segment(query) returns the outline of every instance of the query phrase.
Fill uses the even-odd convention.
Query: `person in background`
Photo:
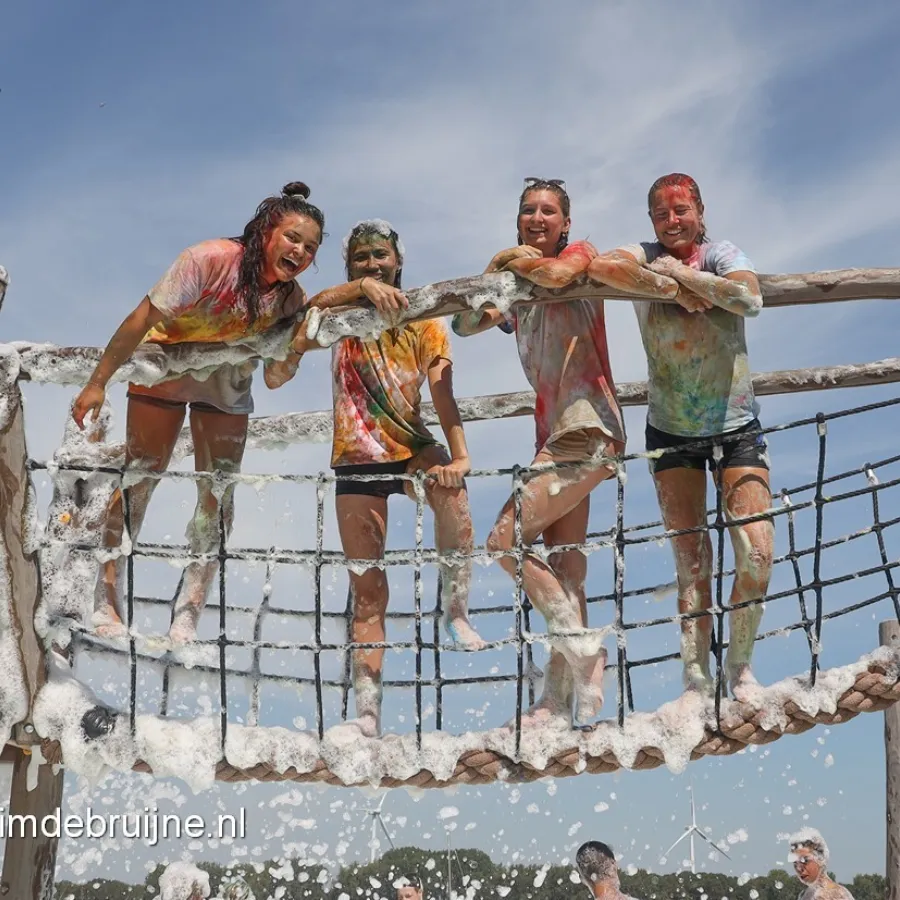
[[[396,900],[424,900],[424,892],[423,883],[420,877],[416,873],[402,875],[393,883],[396,890]]]
[[[799,895],[798,900],[853,900],[852,894],[844,887],[831,879],[828,875],[829,849],[822,835],[814,828],[805,828],[789,838],[790,849],[795,873],[804,886],[804,890]]]
[[[575,860],[577,869],[582,882],[596,900],[635,900],[621,891],[618,869],[614,854],[609,845],[598,841],[587,841],[578,849]]]

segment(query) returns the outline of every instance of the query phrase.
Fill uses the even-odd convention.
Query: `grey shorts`
[[[211,407],[223,412],[238,415],[251,414],[254,409],[252,394],[252,379],[257,363],[253,361],[239,365],[224,364],[213,371],[207,379],[200,379],[188,374],[150,387],[134,384],[129,384],[128,395],[172,403],[187,403]]]

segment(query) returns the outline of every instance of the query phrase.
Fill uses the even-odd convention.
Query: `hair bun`
[[[300,181],[287,183],[282,189],[282,193],[285,197],[296,196],[300,196],[305,199],[309,197],[311,192],[309,187],[304,183]]]

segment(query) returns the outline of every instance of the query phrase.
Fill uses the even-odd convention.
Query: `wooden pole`
[[[18,355],[4,347],[0,351],[0,640],[14,664],[2,672],[4,699],[4,736],[11,734],[17,744],[35,744],[39,739],[31,720],[34,699],[45,678],[45,664],[41,642],[34,628],[34,616],[40,597],[40,579],[36,549],[28,545],[35,493],[29,471],[22,398],[17,382],[20,372]],[[51,900],[55,865],[59,836],[46,837],[38,827],[42,819],[59,811],[63,786],[62,770],[54,774],[50,766],[40,765],[35,790],[28,791],[28,767],[33,758],[28,750],[18,749],[13,766],[9,813],[27,817],[22,820],[4,820],[10,827],[14,821],[24,822],[24,833],[7,827],[0,895],[20,900]]]
[[[543,304],[576,299],[653,300],[594,283],[582,275],[564,288],[553,289],[541,288],[508,272],[454,279],[408,290],[409,308],[400,316],[403,323],[451,315],[485,305],[505,308],[513,304]],[[198,356],[196,344],[144,344],[120,367],[113,380],[131,380],[148,386],[168,376],[210,368],[224,362],[237,363],[260,358],[284,358],[292,323],[286,323],[259,334],[230,344],[207,343]],[[765,308],[852,300],[900,298],[900,269],[848,269],[800,274],[761,275],[759,279]],[[59,347],[17,341],[16,349],[20,357],[20,379],[73,385],[84,384],[100,358],[103,350],[93,347]],[[383,331],[387,324],[384,316],[368,304],[324,309],[316,337],[324,347],[349,336],[365,336]]]
[[[4,638],[12,637],[18,653],[20,671],[2,673],[8,683],[18,681],[24,689],[25,701],[20,710],[21,718],[12,730],[13,741],[26,746],[37,741],[31,719],[33,701],[46,675],[41,643],[34,629],[34,616],[40,597],[40,580],[36,550],[27,547],[29,523],[34,496],[33,484],[27,466],[24,413],[20,391],[9,370],[10,358],[5,356],[0,364],[0,391],[2,398],[0,405],[0,559],[3,563],[2,583],[0,587],[0,600],[9,604],[1,616],[10,632]]]
[[[59,841],[57,826],[60,818],[53,819],[61,808],[64,778],[62,768],[55,775],[51,766],[44,763],[39,767],[36,786],[29,791],[27,779],[31,755],[20,749],[14,762],[8,815],[24,817],[6,819],[6,835],[3,868],[0,880],[0,897],[16,900],[52,900],[55,866]]]
[[[894,704],[884,711],[884,730],[886,773],[886,875],[888,886],[886,900],[900,900],[900,705]],[[900,624],[895,620],[880,622],[879,637],[881,645],[897,648],[900,644]]]

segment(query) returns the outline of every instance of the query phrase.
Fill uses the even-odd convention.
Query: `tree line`
[[[449,882],[456,900],[567,900],[588,895],[574,877],[572,866],[507,865],[494,863],[485,852],[473,849],[455,851],[448,864],[447,853],[403,846],[389,851],[373,864],[343,866],[334,878],[322,864],[300,863],[283,859],[229,866],[212,863],[200,864],[209,875],[214,897],[223,880],[240,876],[260,900],[395,900],[394,881],[403,874],[419,874],[424,884],[424,900],[447,900]],[[639,869],[632,874],[621,872],[622,891],[638,900],[796,900],[802,885],[792,873],[776,869],[748,880],[715,872],[657,874]],[[56,882],[56,900],[136,900],[159,895],[159,879],[165,867],[159,864],[140,886],[104,879],[92,879],[86,883]],[[887,900],[887,882],[882,875],[860,874],[845,885],[857,900]]]

